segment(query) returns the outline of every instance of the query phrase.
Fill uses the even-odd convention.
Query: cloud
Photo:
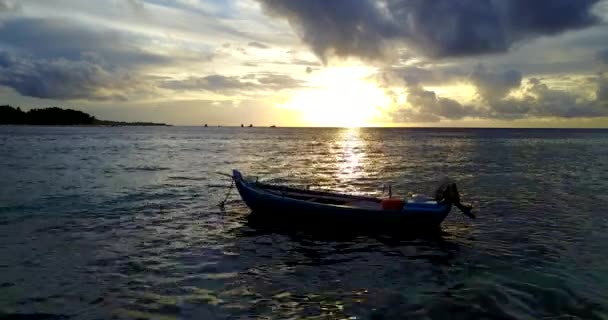
[[[519,88],[521,83],[522,77],[521,72],[514,70],[508,70],[500,73],[487,71],[485,67],[479,65],[470,76],[470,81],[475,85],[480,96],[486,101],[493,101],[504,98],[511,90]]]
[[[311,67],[318,67],[322,66],[322,64],[316,61],[312,61],[303,59],[294,58],[290,60],[282,60],[272,61],[273,64],[282,65],[297,65]]]
[[[77,99],[106,100],[126,100],[125,92],[133,89],[137,85],[127,73],[113,73],[85,57],[79,60],[69,60],[64,58],[46,59],[33,59],[29,57],[17,56],[2,50],[0,54],[0,85],[11,87],[22,95],[39,98],[64,100]]]
[[[354,55],[366,58],[375,58],[383,55],[384,41],[385,36],[398,36],[398,31],[392,23],[379,14],[377,6],[370,1],[335,1],[313,0],[304,1],[294,0],[261,0],[264,9],[271,14],[286,18],[304,42],[308,44],[316,55],[325,62],[329,54],[335,54],[339,56],[347,56]]]
[[[450,69],[430,68],[425,68],[411,65],[409,66],[389,67],[384,69],[374,77],[381,84],[386,87],[394,85],[399,85],[406,84],[407,86],[424,85],[440,85],[448,83],[461,81],[467,77],[467,72],[464,71],[457,68]]]
[[[249,41],[248,46],[261,49],[266,49],[271,48],[267,45],[259,42],[250,42]]]
[[[137,45],[151,40],[145,37],[127,32],[99,29],[93,29],[88,26],[72,22],[56,19],[28,18],[20,18],[6,21],[0,25],[0,45],[11,48],[12,51],[33,55],[38,58],[51,59],[55,58],[78,59],[85,52],[93,53],[101,58],[112,67],[130,67],[146,65],[171,64],[176,58],[148,52]]]
[[[241,77],[235,76],[227,76],[215,74],[202,77],[192,77],[182,80],[168,80],[161,84],[161,87],[172,90],[207,91],[228,95],[234,94],[239,92],[254,91],[265,91],[291,89],[303,86],[305,82],[293,78],[287,75],[270,73],[262,74],[250,74]]]
[[[524,118],[532,116],[538,116],[545,117],[549,116],[558,117],[573,117],[581,113],[574,110],[582,109],[577,106],[577,97],[574,95],[565,91],[551,89],[536,78],[532,78],[527,81],[528,86],[524,91],[524,98],[511,98],[499,101],[494,101],[490,106],[492,117],[503,119],[511,119]]]
[[[286,19],[298,35],[322,61],[327,62],[328,57],[334,55],[343,57],[352,56],[373,60],[386,58],[386,48],[394,43],[405,43],[409,48],[430,57],[450,57],[467,56],[508,51],[514,44],[537,37],[558,34],[569,30],[580,29],[596,24],[599,20],[590,10],[600,0],[518,0],[504,1],[482,0],[387,0],[383,1],[363,0],[359,1],[293,0],[259,0],[267,13]]]
[[[603,63],[608,65],[608,49],[597,52],[597,56],[598,60],[602,62]]]
[[[293,60],[292,58],[291,64],[306,66],[313,67],[317,67],[322,65],[320,63],[316,61],[312,61],[301,59],[294,58]]]
[[[521,74],[515,70],[510,70],[502,72],[491,71],[478,66],[468,79],[476,87],[481,99],[475,104],[463,104],[453,99],[440,97],[433,91],[424,89],[420,83],[406,83],[404,88],[407,93],[407,101],[404,105],[400,105],[390,114],[395,122],[434,122],[444,120],[460,120],[466,118],[512,120],[530,118],[591,118],[608,116],[608,76],[600,75],[591,79],[592,83],[596,88],[594,97],[588,97],[567,89],[556,89],[550,87],[540,79],[532,77],[523,82]],[[507,95],[512,91],[517,91],[517,95]],[[393,101],[397,100],[393,93]]]
[[[598,79],[598,83],[597,87],[596,96],[597,101],[603,105],[603,106],[608,108],[608,77],[604,76],[600,76]]]
[[[21,9],[21,6],[19,2],[14,0],[0,0],[0,12],[5,12],[16,11]]]
[[[476,117],[481,115],[480,111],[476,108],[472,106],[465,106],[453,99],[438,97],[435,92],[427,90],[418,85],[410,85],[407,89],[408,93],[406,106],[402,106],[391,114],[394,121],[399,122],[436,122],[443,119],[452,120],[459,120],[469,116]]]
[[[139,11],[140,11],[144,9],[144,4],[143,0],[127,0],[128,5],[134,10]]]
[[[608,116],[608,109],[606,105],[607,98],[606,85],[608,81],[606,77],[599,76],[593,79],[597,88],[595,98],[587,98],[565,90],[552,89],[541,80],[536,78],[530,78],[521,86],[522,96],[518,98],[512,97],[508,97],[504,99],[492,101],[489,105],[488,117],[502,119],[518,119],[532,117],[547,118],[545,117],[568,118],[582,118],[603,117]]]
[[[399,108],[391,113],[390,116],[392,121],[398,123],[429,123],[440,122],[441,118],[433,114],[414,109],[406,108]]]
[[[161,87],[174,90],[191,90],[196,91],[201,90],[219,93],[228,94],[236,91],[253,89],[257,86],[255,83],[246,81],[241,81],[239,77],[233,76],[225,76],[216,74],[202,77],[192,77],[182,80],[170,80],[163,83]]]
[[[274,89],[279,89],[277,90],[296,88],[304,86],[305,82],[301,80],[295,79],[290,76],[282,74],[274,74],[270,73],[270,74],[263,75],[257,78],[257,80],[261,85],[270,87]]]
[[[213,56],[205,52],[183,50],[177,51],[153,52],[145,48],[153,39],[141,34],[137,34],[122,30],[97,28],[71,20],[65,20],[46,18],[32,18],[16,17],[4,21],[0,26],[0,48],[4,48],[0,61],[0,84],[14,89],[23,96],[61,100],[80,99],[103,100],[125,100],[131,94],[135,94],[132,98],[153,93],[158,80],[145,74],[147,69],[152,67],[155,71],[208,62]]]

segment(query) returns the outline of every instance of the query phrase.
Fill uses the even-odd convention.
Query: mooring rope
[[[232,181],[227,193],[223,201],[222,201],[217,205],[222,209],[226,208],[225,207],[225,205],[230,195],[235,183],[233,178]]]

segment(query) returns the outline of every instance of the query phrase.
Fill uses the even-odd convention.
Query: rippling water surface
[[[194,128],[88,128],[0,127],[0,318],[77,319],[136,318],[165,319],[343,319],[459,319],[472,318],[527,319],[556,318],[604,319],[608,318],[608,131],[552,130]],[[268,229],[248,224],[248,209],[233,192],[224,212],[216,206],[226,193],[229,180],[213,172],[229,172],[233,167],[270,182],[381,196],[383,183],[392,183],[394,193],[431,192],[442,177],[449,176],[458,182],[463,198],[477,205],[478,219],[472,221],[454,212],[444,221],[442,234],[426,237],[350,234],[347,220],[341,232],[316,234],[309,231]]]

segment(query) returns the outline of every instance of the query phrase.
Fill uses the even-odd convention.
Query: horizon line
[[[207,125],[207,127],[203,125],[182,125],[170,124],[171,126],[178,127],[192,127],[213,128],[231,128],[254,129],[264,128],[269,129],[278,129],[282,128],[303,129],[553,129],[557,130],[564,129],[577,129],[600,130],[608,130],[608,127],[507,127],[499,126],[487,127],[465,126],[274,126],[276,127],[268,126],[259,126],[247,127],[249,126],[242,127],[239,125]]]

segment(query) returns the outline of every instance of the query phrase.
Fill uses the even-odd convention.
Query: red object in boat
[[[401,210],[406,202],[402,199],[394,198],[386,198],[388,199],[383,199],[381,202],[381,206],[383,210]]]

